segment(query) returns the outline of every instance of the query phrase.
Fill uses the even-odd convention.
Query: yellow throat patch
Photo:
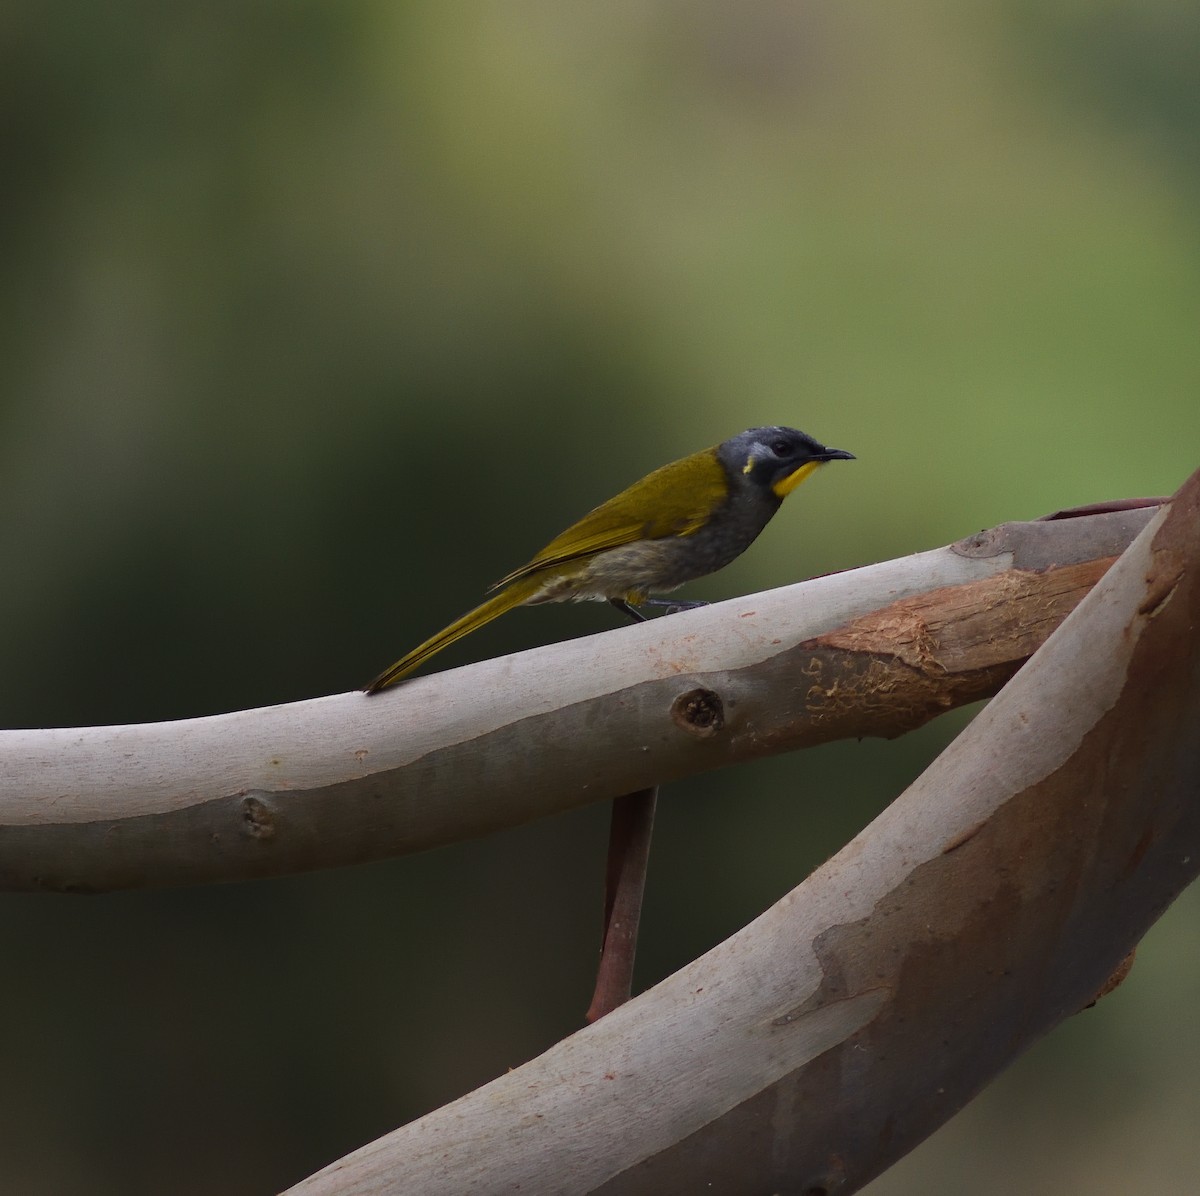
[[[780,498],[784,498],[789,494],[803,481],[824,462],[809,461],[773,485],[772,490]]]

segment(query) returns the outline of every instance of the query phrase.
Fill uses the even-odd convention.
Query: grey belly
[[[643,541],[610,549],[596,555],[577,576],[555,579],[528,601],[532,603],[624,597],[629,594],[664,593],[724,567],[746,548],[758,532],[747,536],[744,529],[710,527],[692,536]]]

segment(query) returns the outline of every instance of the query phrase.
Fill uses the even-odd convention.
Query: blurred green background
[[[939,545],[1001,521],[1111,497],[1171,492],[1200,461],[1199,10],[1169,2],[801,3],[295,0],[165,4],[11,0],[0,17],[0,225],[5,267],[0,278],[0,726],[171,720],[354,688],[447,620],[572,519],[653,467],[761,422],[789,422],[859,456],[804,487],[745,558],[687,593],[715,599]],[[417,858],[256,884],[87,898],[5,894],[0,902],[4,1034],[0,1191],[25,1194],[268,1193],[537,1053],[579,1025],[595,966],[607,811],[598,807]],[[1054,1034],[871,1190],[871,1194],[1193,1192],[1200,1172],[1199,903],[1189,892],[1152,932],[1125,987]],[[664,794],[644,923],[638,983],[651,984],[748,921],[868,822],[966,721],[960,713],[900,742],[839,745],[673,786]],[[517,612],[440,657],[440,667],[615,626],[613,613],[592,606]]]

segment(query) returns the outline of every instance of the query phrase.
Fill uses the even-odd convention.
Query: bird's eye
[[[782,439],[778,439],[771,444],[772,451],[778,456],[787,456],[791,451],[792,447],[789,441]]]

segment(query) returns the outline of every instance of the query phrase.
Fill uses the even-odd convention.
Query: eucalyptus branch
[[[753,923],[659,985],[514,1071],[353,1153],[291,1189],[291,1196],[368,1196],[553,1191],[625,1196],[666,1191],[850,1193],[857,1190],[944,1122],[1020,1052],[1092,999],[1144,932],[1200,870],[1200,476],[1197,472],[1009,685],[913,786],[838,855]],[[954,652],[937,636],[913,635],[907,616],[877,613],[864,626],[893,626],[916,664],[974,659],[983,639],[963,634]],[[821,709],[830,706],[829,658],[813,655],[808,679]],[[999,581],[1019,596],[1029,583],[1007,569],[986,581],[955,583],[970,590]],[[945,624],[958,630],[992,622],[991,605],[970,602],[974,615]],[[896,605],[944,612],[947,604],[910,595]],[[872,648],[864,671],[880,680],[889,675]],[[825,652],[787,641],[782,654]]]
[[[844,737],[897,736],[951,707],[993,694],[1055,628],[1155,512],[1136,508],[1055,521],[1006,524],[948,547],[446,672],[420,677],[374,697],[355,692],[286,705],[176,722],[108,727],[0,731],[0,889],[86,892],[243,879],[373,860],[463,839],[722,766]]]

